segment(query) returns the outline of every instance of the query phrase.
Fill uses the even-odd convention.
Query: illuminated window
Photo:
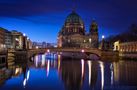
[[[75,27],[74,32],[77,32],[77,29]]]
[[[87,40],[84,40],[84,44],[86,41]]]
[[[90,44],[92,40],[91,39],[90,37],[89,40]]]

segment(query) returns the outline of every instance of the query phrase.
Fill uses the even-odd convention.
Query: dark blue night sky
[[[119,33],[124,31],[127,30],[130,25],[137,22],[137,0],[0,0],[0,26],[9,30],[17,30],[27,34],[31,39],[31,40],[36,41],[56,42],[58,33],[64,23],[65,19],[69,13],[71,13],[73,6],[77,7],[76,8],[76,11],[82,18],[85,23],[86,28],[87,32],[89,30],[89,26],[92,20],[95,19],[98,23],[99,27],[99,31],[100,37],[103,33],[106,36]]]

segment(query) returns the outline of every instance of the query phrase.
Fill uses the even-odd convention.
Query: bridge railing
[[[75,49],[79,50],[83,50],[81,49],[86,50],[100,50],[96,48],[67,48],[69,47],[65,48],[61,48],[57,47],[59,48],[44,48],[34,49],[30,49],[30,51],[33,50],[45,50],[50,49],[48,50],[60,49],[65,49],[63,50],[67,49],[65,50],[69,49],[72,49],[77,50]]]

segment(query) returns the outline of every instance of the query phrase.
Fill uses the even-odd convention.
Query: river
[[[4,83],[0,83],[0,90],[137,90],[137,61],[131,60],[118,60],[110,62],[109,60],[104,61],[94,60],[75,59],[71,58],[67,59],[68,58],[62,58],[62,56],[57,54],[49,54],[51,55],[45,54],[40,54],[31,58],[31,60],[28,60],[28,63],[24,62],[16,63],[13,70],[11,75],[10,78],[4,79]]]

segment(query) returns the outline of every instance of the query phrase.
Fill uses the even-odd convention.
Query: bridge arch
[[[98,53],[90,52],[85,52],[85,54],[88,60],[89,59],[100,59],[101,57]]]

